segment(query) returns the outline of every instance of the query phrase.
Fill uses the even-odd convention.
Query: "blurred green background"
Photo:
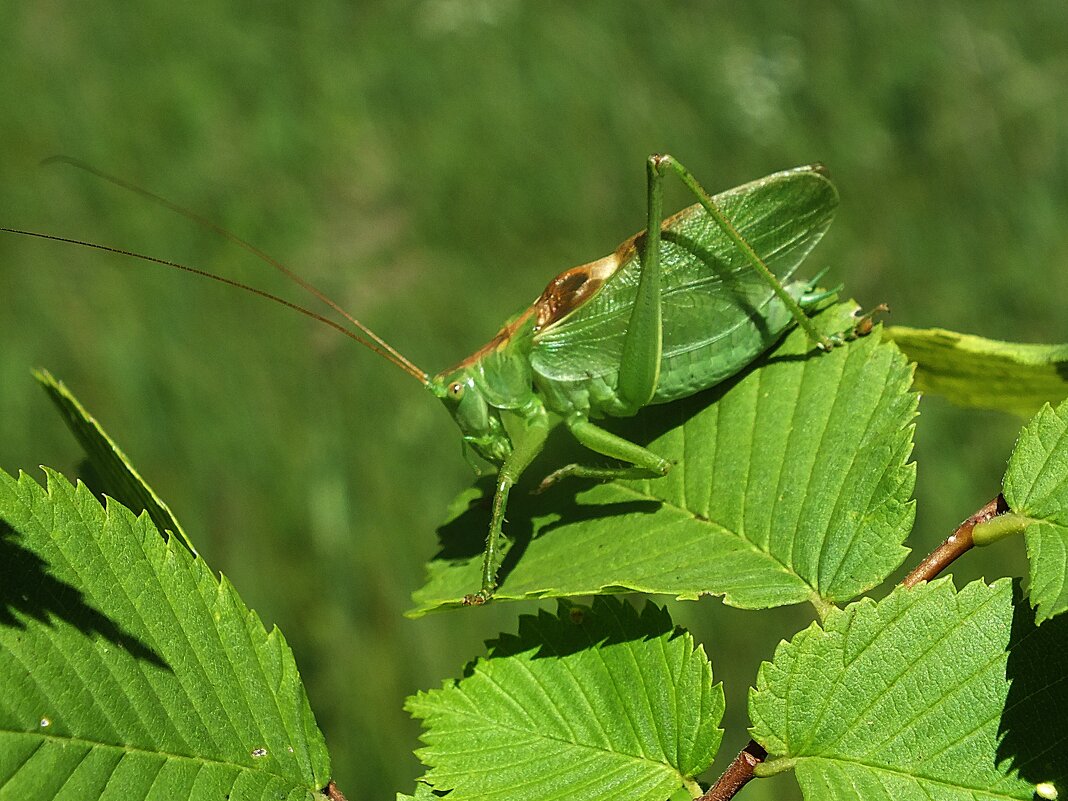
[[[190,222],[66,167],[37,168],[40,158],[66,153],[145,185],[241,234],[324,288],[424,368],[435,373],[470,352],[562,269],[601,256],[644,224],[644,157],[655,151],[673,152],[713,191],[798,163],[825,161],[842,191],[842,210],[809,270],[826,265],[863,304],[890,303],[893,323],[948,328],[1021,341],[1066,341],[1063,306],[1068,293],[1068,15],[1063,2],[855,3],[528,3],[510,0],[279,3],[146,0],[140,3],[8,2],[0,32],[0,223],[119,245],[211,269],[300,300],[302,296],[268,268]],[[88,250],[0,236],[0,467],[74,469],[78,450],[28,372],[44,365],[69,384],[172,506],[213,567],[225,572],[265,620],[280,625],[293,646],[333,754],[337,781],[350,798],[386,797],[413,788],[417,729],[400,709],[405,696],[456,674],[482,643],[531,607],[505,604],[411,621],[401,616],[436,545],[434,529],[449,499],[471,480],[451,421],[409,377],[322,326],[243,294]],[[918,518],[913,547],[924,553],[995,492],[1020,421],[923,400],[917,431]],[[809,608],[745,614],[708,599],[672,608],[705,644],[728,694],[728,734],[714,776],[746,740],[745,694],[760,660],[812,617]],[[1002,544],[956,569],[961,578],[1022,570],[1019,542]],[[788,774],[746,788],[746,799],[796,798],[796,785]]]

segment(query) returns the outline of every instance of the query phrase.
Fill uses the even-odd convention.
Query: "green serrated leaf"
[[[1068,762],[1062,758],[1068,739],[1068,688],[1063,680],[1063,664],[1068,655],[1068,638],[1062,621],[1038,629],[1026,603],[1014,603],[1012,583],[1006,578],[990,586],[976,581],[957,593],[948,577],[910,589],[899,588],[879,604],[867,599],[829,614],[822,627],[815,624],[777,648],[773,662],[763,664],[749,702],[754,737],[772,756],[759,771],[764,774],[793,766],[806,798],[825,800],[960,800],[1031,799],[1039,782],[1051,782],[1063,791],[1068,788]]]
[[[591,611],[561,603],[557,616],[545,612],[520,618],[519,633],[491,642],[488,654],[471,665],[461,680],[410,698],[407,707],[414,716],[424,720],[426,746],[417,753],[430,769],[425,778],[436,790],[451,790],[449,799],[488,801],[543,801],[547,798],[617,799],[662,801],[683,785],[695,790],[693,777],[710,767],[723,733],[717,728],[724,706],[722,687],[712,685],[711,665],[689,634],[674,628],[665,610],[648,603],[641,613],[621,600],[597,598]]]
[[[897,349],[872,335],[826,354],[816,354],[802,332],[795,331],[747,374],[686,400],[644,409],[635,419],[611,423],[613,430],[676,463],[665,479],[592,485],[569,481],[533,499],[520,487],[509,500],[507,534],[516,541],[504,562],[497,599],[573,596],[632,590],[694,598],[705,593],[723,595],[728,604],[746,608],[763,608],[812,600],[843,602],[881,582],[909,552],[900,545],[912,525],[914,468],[908,461],[917,396],[909,391],[910,369]],[[455,603],[477,588],[493,482],[485,481],[459,499],[455,513],[440,531],[444,548],[429,566],[427,584],[413,595],[416,615]],[[839,331],[849,327],[855,305],[841,304],[815,318],[824,330]],[[527,471],[538,481],[561,461]]]
[[[1037,607],[1039,622],[1068,610],[1068,400],[1055,409],[1047,405],[1023,428],[1010,459],[1003,485],[1003,495],[1013,512],[1031,519],[1025,530],[1026,543],[1030,569],[1030,597]]]
[[[101,485],[96,489],[115,498],[122,504],[135,511],[146,510],[159,530],[174,533],[195,556],[196,549],[167,505],[138,473],[124,453],[63,383],[52,376],[50,372],[42,369],[34,371],[34,376],[43,387],[60,412],[71,431],[82,447]]]
[[[941,329],[917,329],[900,326],[889,326],[883,329],[883,337],[896,343],[911,361],[917,364],[915,384],[921,392],[940,395],[959,406],[1003,411],[1028,417],[1047,402],[1055,403],[1068,396],[1068,344],[1054,345],[1025,344],[992,340]]]
[[[397,792],[396,801],[437,801],[441,798],[434,793],[432,788],[428,785],[417,781],[414,795],[408,795]]]
[[[47,491],[24,474],[17,480],[0,471],[0,731],[0,797],[5,799],[190,798],[289,800],[316,798],[329,779],[329,758],[311,712],[289,647],[276,629],[268,633],[226,580],[220,579],[173,538],[163,539],[146,513],[138,517],[114,501],[105,510],[89,490],[49,471]]]

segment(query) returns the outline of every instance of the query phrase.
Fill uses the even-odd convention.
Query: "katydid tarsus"
[[[617,462],[617,466],[565,465],[541,481],[540,490],[567,476],[609,480],[665,476],[672,465],[650,450],[601,428],[594,419],[632,416],[648,405],[682,399],[739,373],[796,323],[820,350],[828,350],[848,336],[821,333],[807,314],[829,295],[808,283],[787,281],[830,224],[838,194],[820,165],[807,166],[776,173],[711,197],[684,166],[667,154],[647,159],[647,229],[623,242],[610,256],[568,270],[555,277],[532,305],[514,317],[484,346],[452,368],[430,377],[367,327],[289,269],[230,232],[151,193],[75,161],[64,160],[162,204],[214,230],[269,263],[344,317],[356,330],[259,289],[182,264],[103,245],[10,228],[0,230],[106,250],[192,272],[269,298],[336,328],[400,367],[441,400],[459,427],[465,445],[498,469],[479,589],[463,599],[469,605],[485,603],[496,591],[508,493],[545,446],[549,432],[562,424],[589,451]],[[671,173],[679,178],[699,202],[665,219],[662,212],[663,182]]]

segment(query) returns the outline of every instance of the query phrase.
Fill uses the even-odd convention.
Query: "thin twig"
[[[754,777],[753,769],[767,758],[767,751],[752,739],[739,753],[719,778],[698,801],[726,801],[733,798],[738,791]]]
[[[975,526],[1007,512],[1009,508],[1001,493],[968,518],[937,548],[922,561],[901,583],[910,588],[919,582],[932,580],[955,560],[974,546],[972,533]],[[756,741],[750,741],[731,763],[719,778],[698,801],[727,801],[733,798],[742,787],[754,778],[754,768],[766,759],[767,753]]]
[[[964,521],[960,525],[943,543],[926,557],[901,583],[904,587],[911,587],[922,581],[929,581],[935,578],[954,561],[974,545],[972,533],[974,528],[978,523],[985,522],[1010,510],[1003,496],[999,492],[997,496]]]

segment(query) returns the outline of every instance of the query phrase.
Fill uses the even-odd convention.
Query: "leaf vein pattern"
[[[153,798],[152,791],[159,783],[163,774],[163,770],[170,760],[169,757],[164,756],[157,760],[155,765],[156,769],[155,773],[147,786],[144,795],[145,798]]]
[[[489,671],[481,670],[479,672],[500,698],[505,701],[522,720],[529,725],[531,732],[539,732],[540,728],[534,719],[508,689]],[[560,715],[557,708],[541,683],[525,663],[516,661],[515,667],[529,679],[535,690],[543,696],[548,703],[549,708],[556,714],[563,728],[567,730],[571,737],[575,740],[575,733],[566,719]],[[471,703],[473,709],[478,710],[472,698]]]
[[[783,450],[783,457],[773,461],[774,476],[770,481],[764,482],[775,486],[775,496],[770,505],[767,519],[766,546],[765,550],[769,555],[773,554],[778,562],[791,572],[795,572],[792,560],[793,542],[792,537],[786,544],[786,553],[782,554],[781,550],[777,545],[774,534],[774,521],[778,505],[776,501],[781,492],[786,465],[789,464],[790,441],[793,435],[798,403],[807,369],[803,369],[797,381],[791,383],[792,401],[788,404],[791,410],[789,422],[780,426],[780,430],[787,432]],[[775,386],[776,382],[769,381],[772,385],[768,395],[777,394],[781,400],[786,401],[783,389]],[[759,400],[758,403],[758,414],[755,420],[754,431],[759,429],[759,420],[764,416],[759,413]],[[745,503],[746,507],[745,512],[748,513],[751,501],[747,491]],[[763,374],[759,385],[764,383]]]
[[[275,715],[274,726],[285,735],[286,742],[293,746],[301,745],[301,735],[295,737],[290,725],[296,725],[298,733],[302,725],[296,715],[289,721],[281,706],[281,685],[285,680],[285,659],[283,642],[277,641],[272,642],[271,636],[264,628],[262,623],[252,610],[247,609],[236,595],[231,595],[227,587],[219,582],[215,603],[220,606],[224,594],[232,604],[242,607],[240,611],[242,617],[240,631],[255,660],[263,686],[271,688],[270,697]],[[265,746],[268,738],[264,726],[268,710],[264,709],[263,719],[257,715],[250,704],[245,703],[245,710],[250,719],[254,721]],[[272,646],[280,650],[279,669],[281,674],[272,682],[265,660],[269,659],[269,650]],[[225,649],[236,678],[240,674],[233,655],[240,652],[233,641],[230,648]],[[298,759],[295,747],[292,756],[283,760],[285,754],[275,758],[275,763],[280,766],[289,761],[299,771]],[[248,693],[240,693],[243,701],[248,702]],[[224,644],[229,640],[220,633],[220,639]]]
[[[83,751],[76,763],[70,766],[60,785],[59,786],[55,795],[58,797],[62,795],[62,788],[67,786],[75,776],[79,768],[94,751],[94,747],[89,747]],[[114,771],[114,765],[111,770]]]
[[[172,619],[178,632],[182,635],[184,648],[182,650],[193,659],[198,670],[201,682],[208,685],[213,696],[218,709],[225,717],[230,729],[229,734],[235,742],[240,740],[239,728],[231,710],[222,697],[221,689],[216,682],[210,681],[208,671],[200,649],[201,644],[186,628],[182,621],[182,617],[174,605],[174,599],[162,591],[162,585],[160,590],[167,600],[165,608],[172,613]],[[213,734],[218,727],[218,722],[205,717],[204,709],[197,701],[200,694],[192,691],[186,685],[182,671],[175,671],[175,680],[179,682],[192,707],[196,709],[204,728]],[[201,615],[211,619],[221,650],[225,649],[217,622],[206,605],[206,600],[198,590],[189,593],[192,597],[192,601],[198,608]],[[222,750],[222,746],[213,735],[212,744],[215,749]],[[227,664],[234,667],[228,655]],[[173,554],[168,549],[168,555]]]
[[[667,691],[670,696],[669,708],[674,711],[674,749],[671,753],[661,744],[663,754],[669,756],[673,755],[674,765],[682,765],[681,746],[683,711],[680,707],[680,697],[677,691],[677,686],[682,675],[685,674],[689,659],[688,655],[683,656],[678,675],[672,673],[666,641],[662,638],[658,640],[660,658],[663,664],[665,672],[671,679],[667,684]],[[702,697],[698,699],[699,708],[703,708],[703,697],[704,689],[702,684]],[[654,727],[658,723],[654,718]]]
[[[102,743],[79,737],[44,735],[36,735],[41,741],[41,748],[46,743],[51,742],[56,744],[60,747],[67,745],[79,745],[88,749],[111,749],[129,754],[136,754],[151,758],[157,758],[172,761],[189,762],[196,766],[209,765],[214,765],[249,773],[263,773],[258,769],[252,768],[247,765],[203,756],[168,752],[159,749],[151,750],[146,748],[121,744]]]
[[[973,798],[977,798],[976,792],[982,791],[984,799],[1003,799],[1003,801],[1018,801],[1031,796],[1023,796],[981,788],[968,787],[938,778],[919,777],[900,769],[891,767],[881,763],[873,763],[862,760],[840,757],[812,756],[798,758],[816,764],[824,762],[834,765],[840,765],[844,768],[855,766],[864,768],[870,771],[876,776],[883,774],[905,780],[916,787],[916,789],[926,793],[935,801],[943,801],[943,796],[930,796],[927,786],[945,788],[958,793],[967,793]],[[859,790],[856,798],[864,798],[863,793]],[[901,797],[887,792],[889,798]]]
[[[855,531],[835,566],[827,583],[828,587],[833,587],[843,566],[848,563],[848,556],[854,547],[859,545],[862,539]],[[850,457],[848,467],[843,473],[844,479],[848,481],[853,474],[859,458],[863,455],[866,459],[870,455],[861,447],[850,449]],[[881,409],[879,404],[875,404],[870,410],[864,429],[864,433],[860,441],[862,445],[868,442],[876,419]],[[847,501],[847,493],[840,490],[832,513],[831,520],[838,519],[842,512],[842,507]],[[885,386],[894,363],[890,362],[886,364],[881,374],[879,383]],[[875,482],[872,486],[872,495],[868,496],[865,506],[865,510],[870,510],[870,504],[872,496],[878,489],[879,483]],[[825,547],[821,552],[821,564],[824,558],[829,552]],[[894,470],[893,464],[887,466],[887,471]],[[819,572],[822,576],[824,566],[822,563]],[[818,585],[823,582],[818,580]]]
[[[949,702],[949,697],[959,690],[965,687],[1002,658],[1002,654],[998,654],[980,665],[969,675],[950,688],[937,703],[922,712],[918,712],[901,726],[896,734],[900,734],[907,730],[916,721],[923,718],[925,713],[935,715],[935,710]],[[979,731],[993,720],[1000,717],[1001,713],[1000,708],[983,720],[976,721],[971,729],[959,733],[955,739],[940,741],[940,747],[936,750],[927,751],[924,762],[932,762],[939,756],[955,747]]]
[[[838,697],[838,691],[846,679],[846,674],[849,668],[858,661],[872,648],[879,642],[879,638],[872,638],[851,660],[842,662],[841,669],[831,686],[825,694],[817,714],[810,725],[811,735],[796,753],[799,754],[810,746],[817,734],[820,726],[830,707],[832,700]],[[889,635],[909,612],[913,605],[907,605],[900,609],[892,619],[884,623],[882,631]],[[845,631],[835,632],[842,640],[841,648],[844,653],[844,644],[848,639],[850,631],[857,624],[855,615],[849,622]],[[795,669],[790,674],[792,690],[792,681],[797,672]]]
[[[119,733],[125,728],[116,722],[105,705],[94,702],[96,696],[82,675],[82,668],[93,669],[87,661],[74,662],[66,649],[56,646],[56,637],[60,636],[58,631],[49,626],[43,634],[52,647],[53,659],[61,661],[64,667],[60,672],[70,680],[76,676],[84,694],[94,699],[93,709],[108,721],[114,732]],[[94,544],[94,555],[102,565],[97,564],[97,570],[106,569],[111,579],[109,583],[113,588],[121,589],[124,599],[135,613],[145,630],[151,630],[127,589],[113,570],[97,544],[97,538],[88,536],[82,539]],[[139,699],[130,695],[130,682],[125,682],[115,674],[115,666],[108,660],[97,660],[95,667],[103,665],[114,682],[114,686],[126,700],[127,711],[132,711],[142,726],[142,734],[148,730]],[[68,502],[75,512],[78,524],[87,532],[99,530],[102,525],[108,530],[119,524],[112,513],[102,509],[103,521],[86,519],[75,488],[74,495],[68,498]],[[65,549],[66,541],[52,538],[52,542],[65,559],[65,568],[77,575],[82,586],[91,587],[94,580],[99,580],[99,574],[87,577],[84,571],[78,568]],[[189,743],[183,739],[183,746],[190,747]],[[81,554],[84,559],[85,553],[84,547]],[[99,600],[91,595],[94,601]]]
[[[854,723],[841,734],[836,742],[840,741],[845,734],[850,733],[864,715],[890,693],[897,683],[914,668],[924,658],[942,645],[944,637],[933,638],[923,651],[910,653],[911,659],[902,663],[901,668],[890,680],[886,681],[880,691],[869,698],[868,703],[854,714]],[[998,600],[997,593],[989,593],[987,598],[971,610],[953,628],[962,630],[968,622],[987,607]],[[879,637],[875,638],[864,650],[865,651],[883,638],[890,639],[892,628],[888,625],[883,628]],[[905,615],[913,610],[915,605],[911,604],[892,621],[894,629]],[[844,679],[846,669],[858,662],[857,657],[844,664],[842,675]],[[937,594],[930,597],[937,600]]]
[[[623,691],[618,682],[618,678],[605,659],[604,648],[597,647],[586,630],[586,636],[591,652],[595,654],[610,682],[617,699],[625,697]],[[634,742],[641,752],[641,757],[647,759],[640,729],[629,706],[623,704],[622,707],[625,718],[632,734]],[[581,686],[581,682],[574,675],[568,663],[567,668],[577,686]],[[607,741],[612,742],[601,721],[598,719],[598,724],[605,733]],[[648,704],[648,694],[644,693],[644,699]]]
[[[27,766],[44,746],[45,742],[45,738],[41,738],[36,743],[35,748],[26,755],[17,766],[13,766],[14,768],[8,775],[9,780],[14,779],[18,774],[22,770]],[[0,784],[0,787],[5,786]]]
[[[818,576],[805,576],[801,574],[801,568],[794,563],[794,554],[801,544],[798,540],[801,533],[798,526],[799,520],[795,519],[792,524],[792,535],[789,541],[790,562],[795,572],[813,592],[819,594],[819,586]],[[824,445],[829,427],[841,395],[836,393],[835,400],[830,409],[824,409],[819,421],[821,428],[816,445],[812,450],[818,456]],[[810,369],[806,366],[802,373],[798,388],[798,398],[804,394],[805,385],[824,380],[820,371]],[[809,497],[813,495],[812,491],[818,458],[813,458],[808,462],[807,474],[804,479],[804,497]],[[796,423],[798,403],[793,405],[790,421],[790,439],[793,444],[788,450],[795,453],[799,450],[803,452],[807,449],[803,443],[798,445],[793,435]],[[848,362],[847,358],[836,365],[832,362],[826,369],[836,366],[837,380],[839,384]],[[826,544],[826,531],[819,545],[821,554],[824,552]],[[782,494],[782,479],[780,475],[779,494]],[[803,514],[804,504],[799,507],[799,513]]]
[[[1040,476],[1044,474],[1052,458],[1061,448],[1068,435],[1068,422],[1062,420],[1055,410],[1051,410],[1053,415],[1061,425],[1061,432],[1055,441],[1054,445],[1049,447],[1043,446],[1046,452],[1040,468],[1032,472],[1031,479],[1024,494],[1024,498],[1020,499],[1021,506],[1026,507],[1032,499],[1031,497]],[[1041,424],[1042,420],[1036,420],[1036,423]],[[1036,425],[1037,429],[1040,425]]]

